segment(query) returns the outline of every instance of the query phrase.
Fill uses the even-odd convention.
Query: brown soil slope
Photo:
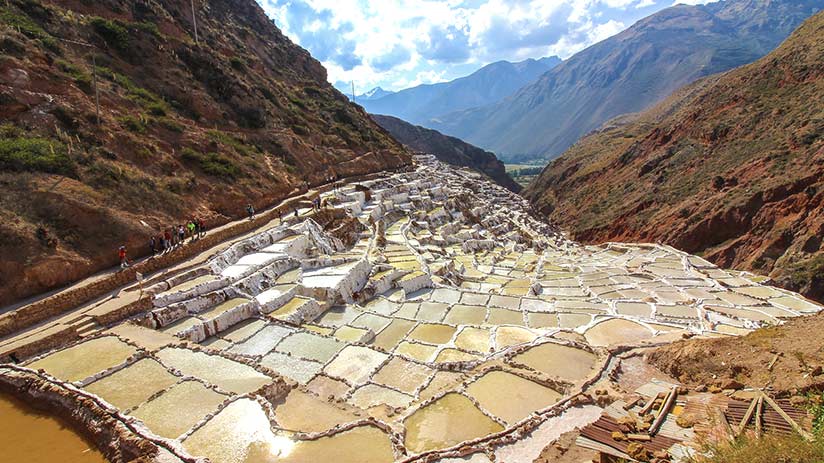
[[[116,263],[116,246],[127,242],[135,254],[146,253],[148,236],[160,228],[198,215],[212,226],[242,214],[247,202],[263,208],[297,189],[324,182],[331,176],[348,176],[395,168],[410,162],[407,151],[326,82],[326,70],[305,51],[283,36],[254,0],[218,0],[195,2],[198,40],[196,44],[190,2],[176,0],[10,0],[0,5],[0,254],[0,305],[55,287]],[[93,58],[96,64],[101,124],[96,123]]]
[[[681,90],[659,106],[647,112],[617,120],[585,138],[547,168],[524,192],[535,206],[568,229],[575,238],[592,243],[611,240],[662,241],[688,252],[698,253],[720,265],[769,274],[782,285],[824,301],[824,159],[824,12],[809,19],[777,50],[757,62],[699,82]]]
[[[522,189],[507,173],[504,164],[492,153],[467,143],[457,138],[444,135],[437,131],[414,125],[393,116],[379,115],[371,115],[371,117],[397,140],[414,150],[434,155],[443,162],[460,167],[469,167],[490,177],[493,181],[510,190],[517,193]]]
[[[652,364],[688,385],[713,385],[724,388],[742,385],[759,388],[770,387],[776,391],[798,391],[810,389],[820,389],[824,384],[824,350],[819,335],[824,329],[824,313],[813,316],[793,319],[784,325],[759,329],[746,336],[711,339],[698,339],[682,341],[657,349],[648,355],[647,359]]]

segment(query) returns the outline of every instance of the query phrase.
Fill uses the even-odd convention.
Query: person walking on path
[[[166,229],[164,233],[165,240],[166,246],[165,251],[168,252],[170,251],[173,245],[172,239],[173,239],[172,235],[169,230],[170,229]]]
[[[201,237],[205,236],[206,229],[205,228],[205,224],[203,220],[202,219],[198,219],[198,225],[200,236]]]
[[[124,269],[130,266],[128,262],[125,244],[124,246],[120,246],[118,253],[119,254],[120,264],[121,269]]]
[[[254,220],[255,212],[254,207],[250,204],[248,204],[246,210],[250,221],[253,220]]]
[[[156,238],[153,234],[150,238],[149,243],[150,251],[152,256],[155,256],[157,252],[157,242]]]
[[[185,229],[183,225],[178,225],[178,227],[179,245],[181,245],[185,244]]]
[[[194,242],[196,238],[195,231],[195,227],[194,220],[190,220],[187,225],[189,235],[191,238],[190,242]]]

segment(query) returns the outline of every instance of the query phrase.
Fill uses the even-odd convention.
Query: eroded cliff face
[[[779,284],[821,301],[824,297],[824,254],[821,245],[824,229],[824,95],[824,15],[818,14],[801,26],[779,49],[757,62],[722,75],[711,77],[685,88],[654,109],[613,122],[585,138],[549,166],[525,193],[535,206],[568,228],[576,239],[592,242],[629,240],[662,241],[692,253],[698,253],[721,266],[748,269],[772,276]]]
[[[12,0],[1,6],[0,111],[2,138],[0,145],[0,305],[61,285],[115,264],[119,244],[127,244],[133,257],[148,252],[147,239],[160,229],[197,216],[214,226],[241,215],[248,202],[260,208],[331,177],[353,176],[403,166],[411,161],[406,150],[326,82],[325,69],[305,51],[285,38],[253,0],[218,0],[196,4],[197,42],[189,3],[169,0],[105,1]]]

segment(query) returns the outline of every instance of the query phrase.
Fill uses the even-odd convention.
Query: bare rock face
[[[117,247],[126,244],[131,258],[148,253],[148,236],[197,216],[211,228],[241,215],[249,202],[260,209],[305,188],[337,178],[397,168],[410,162],[406,150],[326,82],[326,70],[304,50],[285,38],[254,0],[223,0],[205,3],[197,10],[197,42],[189,3],[169,1],[11,1],[4,6],[4,20],[13,24],[0,32],[0,115],[4,122],[0,130],[0,189],[3,199],[0,205],[0,305],[62,285],[117,263]]]
[[[589,242],[628,241],[665,242],[690,253],[697,253],[720,266],[750,270],[769,276],[780,285],[819,300],[824,299],[824,253],[821,246],[824,217],[824,125],[809,116],[824,104],[821,82],[824,77],[824,46],[819,38],[824,31],[824,15],[819,13],[803,24],[784,44],[761,60],[725,74],[713,76],[682,89],[660,105],[644,113],[614,122],[584,139],[548,167],[524,193],[535,206],[571,231],[574,238]]]

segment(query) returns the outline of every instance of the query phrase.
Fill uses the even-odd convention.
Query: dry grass
[[[809,441],[796,434],[787,436],[781,435],[767,435],[760,439],[752,437],[740,437],[731,443],[710,445],[706,450],[709,456],[699,457],[689,460],[691,463],[824,463],[824,441],[820,438],[813,441]]]

